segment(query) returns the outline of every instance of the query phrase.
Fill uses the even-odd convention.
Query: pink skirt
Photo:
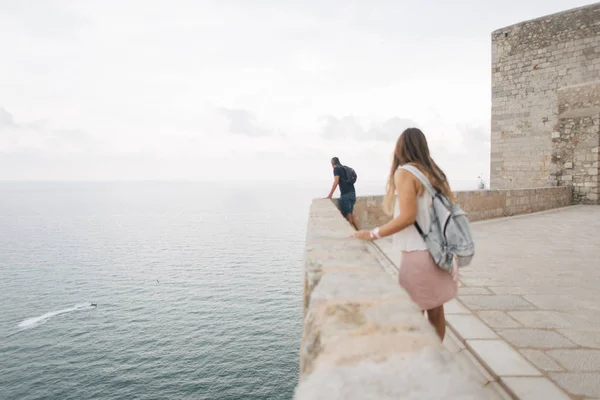
[[[435,308],[451,300],[456,297],[458,289],[457,283],[453,278],[451,274],[441,269],[436,265],[428,251],[413,251],[409,252],[403,252],[399,272],[399,284],[406,290],[413,301],[423,310],[427,310]]]

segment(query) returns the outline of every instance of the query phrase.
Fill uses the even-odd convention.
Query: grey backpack
[[[431,255],[436,264],[444,270],[449,271],[453,269],[454,256],[456,257],[458,268],[469,265],[474,255],[474,246],[468,220],[466,214],[457,204],[453,204],[448,198],[434,189],[427,178],[414,166],[408,165],[401,167],[410,172],[421,181],[434,200],[430,209],[431,225],[424,230],[415,222],[415,226],[424,240]]]

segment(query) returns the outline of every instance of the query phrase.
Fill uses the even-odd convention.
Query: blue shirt
[[[334,167],[333,172],[334,176],[339,176],[339,185],[341,196],[349,193],[355,193],[355,189],[354,184],[347,182],[347,174],[345,170],[342,165],[338,165]]]

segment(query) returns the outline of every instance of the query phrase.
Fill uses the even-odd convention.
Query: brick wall
[[[571,205],[571,186],[553,187],[529,189],[501,190],[480,190],[455,192],[456,200],[468,215],[470,221],[475,221],[537,212]],[[361,229],[371,229],[391,220],[383,211],[382,206],[383,196],[358,197],[355,209],[355,216]]]
[[[551,182],[550,174],[553,150],[552,133],[558,125],[558,106],[557,91],[564,87],[599,80],[600,75],[600,3],[524,22],[492,32],[492,114],[491,137],[491,189],[527,188],[546,186]]]
[[[573,203],[600,204],[599,170],[600,122],[600,82],[593,83],[574,86],[559,90],[558,94],[559,112],[557,128],[552,135],[553,152],[550,174],[553,185],[573,187]]]

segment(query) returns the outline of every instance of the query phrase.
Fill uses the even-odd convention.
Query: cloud
[[[13,127],[15,126],[14,119],[13,115],[10,113],[5,109],[1,107],[0,108],[0,129],[3,127]]]
[[[41,152],[56,153],[81,153],[93,151],[102,143],[90,135],[85,131],[81,129],[68,129],[54,128],[47,126],[44,122],[22,123],[16,122],[13,115],[9,111],[4,108],[0,108],[0,152],[7,154],[41,154]]]
[[[459,124],[458,129],[462,137],[463,144],[468,155],[474,158],[480,159],[483,158],[485,159],[489,157],[491,140],[490,139],[490,134],[489,129],[486,129],[482,126],[460,125]]]
[[[417,127],[418,125],[415,121],[408,119],[402,118],[395,116],[386,121],[385,123],[380,126],[376,126],[371,128],[368,132],[368,136],[374,138],[374,140],[379,140],[383,141],[396,140],[402,132],[406,129],[410,127]]]
[[[365,132],[360,123],[352,116],[346,116],[339,119],[332,116],[324,116],[319,119],[325,122],[321,134],[323,138],[327,139],[350,138],[355,138],[355,139],[364,137]]]
[[[419,126],[416,122],[412,120],[395,116],[389,119],[382,124],[373,124],[367,129],[353,116],[346,116],[339,119],[333,116],[324,116],[319,119],[324,122],[324,124],[321,132],[321,136],[326,139],[331,139],[348,138],[360,141],[382,141],[386,142],[396,140],[398,137],[406,128]]]
[[[236,109],[220,108],[219,111],[228,121],[229,125],[228,129],[231,134],[243,135],[251,137],[261,137],[273,135],[273,131],[259,124],[254,113],[243,109]]]
[[[489,182],[490,155],[490,135],[489,130],[482,125],[459,124],[455,126],[458,134],[456,141],[462,140],[462,148],[449,151],[440,147],[431,150],[437,162],[445,168],[454,178],[465,180],[471,180],[477,183],[477,177],[481,175]]]

